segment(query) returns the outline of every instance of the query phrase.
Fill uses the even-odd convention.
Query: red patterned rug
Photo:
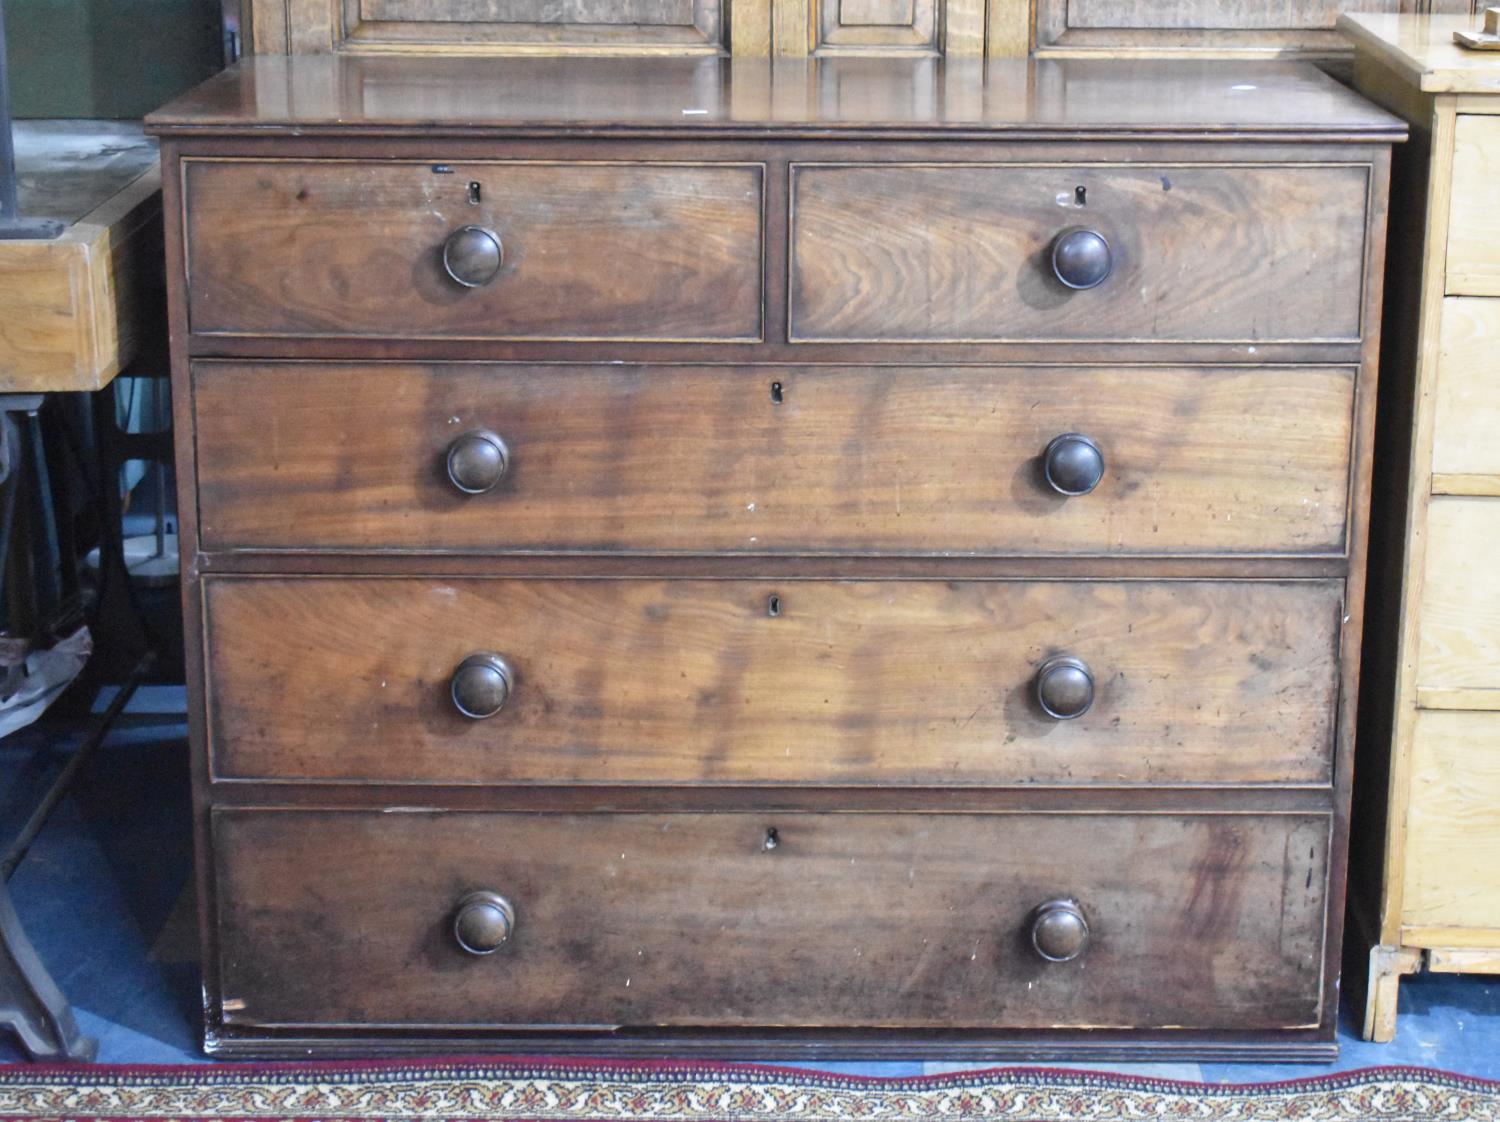
[[[743,1122],[786,1119],[807,1122],[923,1122],[930,1120],[1021,1122],[1284,1122],[1431,1122],[1500,1122],[1500,1084],[1422,1068],[1379,1068],[1273,1084],[1209,1085],[1039,1068],[1007,1068],[919,1078],[873,1079],[771,1067],[680,1063],[516,1060],[380,1064],[221,1065],[194,1067],[11,1067],[0,1072],[0,1119],[51,1120],[344,1120],[432,1120],[436,1122],[632,1122],[637,1119],[669,1119],[678,1122]]]

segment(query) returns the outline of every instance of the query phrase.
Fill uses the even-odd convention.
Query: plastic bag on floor
[[[82,627],[49,649],[29,651],[19,662],[4,668],[4,677],[0,684],[0,738],[34,722],[82,671],[92,651],[92,640],[88,627]]]

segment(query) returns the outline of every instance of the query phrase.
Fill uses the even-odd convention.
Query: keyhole
[[[768,598],[767,605],[768,616],[773,617],[779,616],[781,609],[781,601],[778,595],[773,594]]]
[[[775,827],[768,827],[766,833],[763,848],[768,851],[776,849],[780,845],[778,832]]]
[[[471,181],[468,185],[468,200],[471,205],[478,205],[481,200],[482,189],[481,184],[477,181]]]
[[[783,385],[781,382],[777,381],[771,384],[771,399],[774,404],[782,404],[784,400]]]
[[[1075,187],[1074,196],[1074,200],[1075,206],[1080,207],[1086,206],[1086,186],[1079,185]]]

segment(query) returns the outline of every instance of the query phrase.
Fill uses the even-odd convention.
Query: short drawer
[[[1246,343],[1325,340],[1355,342],[1360,338],[1368,177],[1367,166],[1082,165],[799,165],[794,166],[789,319],[793,341],[955,342],[1017,340]],[[1101,234],[1109,253],[1081,253],[1069,279],[1083,284],[1088,265],[1108,265],[1108,275],[1094,288],[1074,290],[1054,276],[1052,250],[1061,234],[1077,227]]]
[[[1329,822],[1324,816],[1065,814],[972,815],[743,813],[578,814],[574,815],[221,809],[214,814],[219,970],[225,1022],[231,1025],[606,1028],[637,1026],[1093,1027],[1262,1029],[1313,1026],[1319,1023]]]
[[[1472,115],[1459,115],[1456,125],[1447,249],[1447,293],[1457,295],[1500,296],[1500,118]]]
[[[201,542],[209,550],[266,549],[1034,555],[1043,554],[1342,553],[1345,541],[1354,376],[1350,368],[852,368],[439,365],[422,366],[199,362],[193,366]]]
[[[228,161],[191,159],[183,163],[190,329],[201,334],[410,338],[680,340],[754,340],[761,334],[762,167],[754,164],[694,164],[501,162],[452,165],[350,161]]]
[[[1422,581],[1419,654],[1417,673],[1418,704],[1438,708],[1500,709],[1500,573],[1493,560],[1500,537],[1500,497],[1478,498],[1434,497],[1429,504],[1426,526],[1425,565]]]
[[[1496,341],[1500,339],[1500,299],[1449,297],[1443,301],[1438,372],[1433,402],[1434,420],[1432,467],[1434,492],[1470,493],[1477,489],[1500,495],[1500,355],[1496,355]]]
[[[417,781],[441,783],[753,784],[822,785],[1325,784],[1330,775],[1341,607],[1340,582],[1024,582],[329,578],[218,577],[205,580],[211,769],[218,778]]]

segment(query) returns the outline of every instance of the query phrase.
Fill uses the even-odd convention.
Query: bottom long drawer
[[[221,809],[214,813],[219,969],[224,1021],[243,1026],[782,1026],[1278,1028],[1315,1025],[1319,1017],[1329,819],[1325,815],[1139,814],[644,813],[588,814]]]

